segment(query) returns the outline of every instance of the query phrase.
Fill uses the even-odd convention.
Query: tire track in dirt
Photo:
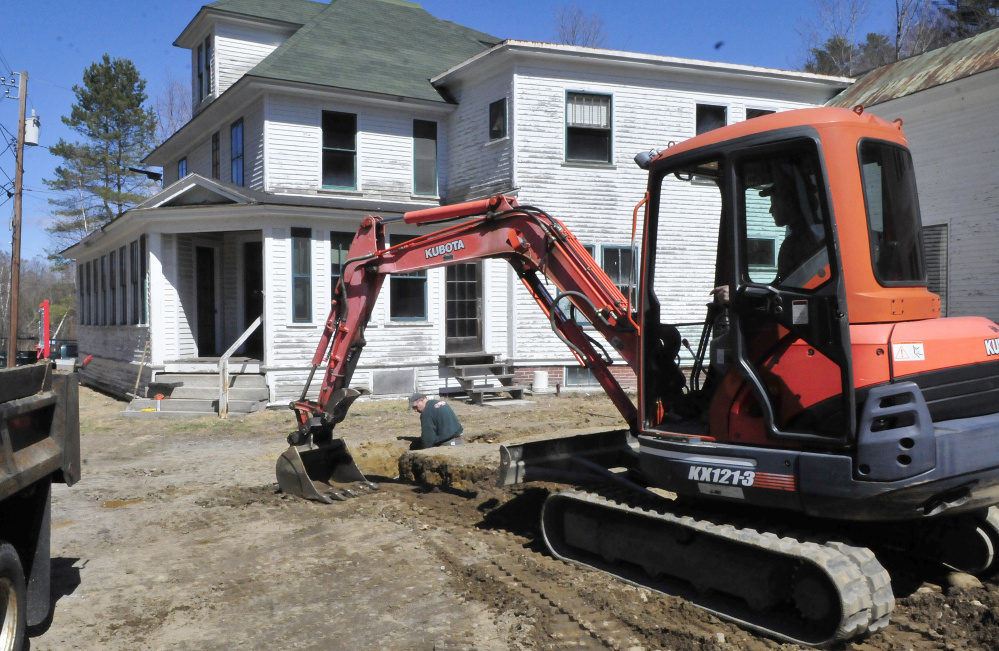
[[[729,648],[760,649],[779,647],[775,642],[751,640],[747,633],[677,600],[620,583],[613,578],[552,558],[530,531],[524,532],[518,527],[491,526],[483,517],[484,505],[493,501],[469,500],[444,493],[415,494],[408,509],[393,515],[424,535],[427,543],[463,584],[469,597],[499,608],[512,608],[522,619],[534,621],[528,644],[534,648],[613,649],[619,651],[643,649],[672,649],[676,651]],[[536,527],[536,521],[520,522],[520,527]],[[726,638],[736,645],[725,645]]]

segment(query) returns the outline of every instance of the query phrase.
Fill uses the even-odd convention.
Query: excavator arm
[[[633,307],[562,222],[538,209],[519,205],[516,199],[500,195],[489,199],[405,213],[401,218],[365,217],[353,239],[312,364],[312,371],[300,399],[292,403],[300,428],[291,443],[302,444],[311,437],[329,439],[333,427],[345,418],[348,407],[360,394],[348,387],[365,341],[364,332],[386,275],[416,271],[458,263],[493,258],[505,259],[514,269],[558,334],[582,365],[590,369],[635,433],[638,426],[638,412],[609,369],[611,358],[598,342],[557,306],[563,297],[571,302],[633,368],[638,368],[640,327],[630,313]],[[386,248],[385,225],[400,219],[408,224],[422,225],[464,220],[458,223]],[[328,361],[316,401],[306,398],[315,373]],[[558,290],[553,296],[541,278],[547,278]]]

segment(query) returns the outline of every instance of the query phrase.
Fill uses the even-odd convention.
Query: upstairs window
[[[178,163],[178,179],[184,178],[187,174],[187,160],[184,156]]]
[[[293,323],[311,323],[312,319],[311,290],[311,243],[312,231],[308,228],[291,228],[292,253],[293,307]]]
[[[437,196],[438,191],[437,184],[437,123],[431,121],[413,120],[414,154],[414,194]]]
[[[196,85],[196,103],[200,103],[210,96],[212,91],[212,38],[209,34],[205,39],[203,44],[199,44],[197,48],[197,70],[195,83]]]
[[[612,130],[611,125],[611,96],[579,93],[568,93],[567,98],[566,123],[566,159],[570,161],[598,162],[611,163]]]
[[[203,73],[204,87],[203,94],[205,98],[210,97],[213,91],[212,82],[212,38],[210,34],[205,40],[204,45],[205,56],[204,75]]]
[[[712,105],[698,104],[696,107],[696,136],[727,125],[727,108],[724,106],[716,106]]]
[[[357,127],[357,114],[325,111],[322,114],[322,184],[323,188],[348,189],[356,189]]]
[[[492,102],[489,106],[489,140],[492,141],[507,137],[507,121],[506,98]]]
[[[231,125],[231,183],[238,185],[244,185],[243,164],[244,155],[243,140],[243,119],[241,118]]]
[[[196,87],[196,100],[198,104],[204,100],[204,84],[205,62],[205,54],[203,45],[199,44],[197,48],[197,64]]]
[[[746,120],[751,119],[767,115],[773,114],[776,112],[773,110],[759,109],[746,108]]]
[[[211,145],[211,152],[212,178],[216,179],[220,179],[220,135],[218,131],[212,134]]]

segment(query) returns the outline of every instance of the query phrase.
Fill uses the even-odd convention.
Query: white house
[[[84,380],[121,393],[174,372],[213,371],[220,355],[262,314],[263,326],[239,351],[238,371],[264,376],[271,404],[299,397],[328,311],[332,291],[347,245],[364,214],[398,215],[405,211],[506,193],[561,218],[622,288],[630,282],[633,260],[632,209],[645,193],[645,174],[631,161],[635,154],[763,113],[824,104],[851,80],[793,72],[594,49],[498,39],[431,16],[415,4],[396,0],[275,1],[221,0],[203,7],[174,44],[191,50],[195,117],[146,158],[149,165],[164,167],[164,190],[65,252],[80,266],[80,351],[96,360],[84,371]],[[552,383],[583,384],[589,382],[505,262],[487,261],[391,277],[385,284],[366,333],[367,344],[351,385],[382,395],[460,390],[445,355],[481,352],[524,378],[537,369],[549,370]],[[717,213],[717,208],[696,184],[676,182],[670,238],[662,244],[664,315],[679,323],[702,321],[714,265],[716,225],[685,218],[684,205]],[[393,241],[422,232],[399,222],[388,228]]]
[[[999,30],[992,30],[947,46],[871,71],[829,103],[835,106],[851,107],[861,104],[868,111],[888,120],[901,119],[915,167],[924,232],[929,288],[941,296],[941,313],[946,316],[980,315],[999,321],[999,295],[992,287],[992,280],[999,275],[999,257],[995,253],[994,232],[999,219],[999,169],[996,164],[999,147],[999,123],[996,119],[996,108],[999,104]]]

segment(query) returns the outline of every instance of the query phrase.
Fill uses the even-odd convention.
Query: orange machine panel
[[[890,353],[894,377],[899,378],[941,369],[999,360],[999,326],[984,317],[953,317],[901,323],[896,324],[891,335],[891,349]]]

